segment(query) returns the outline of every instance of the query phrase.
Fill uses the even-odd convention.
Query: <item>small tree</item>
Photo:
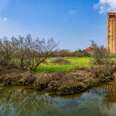
[[[12,46],[10,41],[9,41],[7,37],[3,37],[5,38],[1,39],[0,44],[0,49],[1,59],[1,63],[6,65],[10,64],[12,57],[11,58],[13,51],[12,50]]]
[[[5,66],[11,64],[12,64],[21,68],[22,69],[27,69],[31,71],[36,70],[38,66],[46,60],[51,54],[56,47],[57,45],[53,39],[52,38],[47,41],[46,42],[43,38],[43,40],[38,39],[40,38],[34,39],[32,38],[30,34],[29,34],[25,37],[22,36],[9,38],[4,37],[6,38],[1,38],[0,41],[0,66],[2,63],[2,65],[4,64]]]
[[[38,68],[41,63],[45,62],[46,59],[51,55],[53,50],[55,49],[57,45],[53,39],[52,38],[47,41],[47,42],[43,39],[44,40],[39,40],[39,38],[38,38],[35,40],[34,41],[31,37],[31,35],[27,35],[26,40],[26,57],[27,55],[26,65],[29,69],[30,71],[35,70]]]
[[[93,49],[93,55],[92,53],[93,59],[93,63],[96,64],[100,65],[107,64],[111,63],[110,56],[109,52],[102,46],[98,46],[94,41],[91,42],[91,46]]]

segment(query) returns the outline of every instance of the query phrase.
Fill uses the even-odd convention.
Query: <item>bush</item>
[[[102,46],[98,46],[97,44],[92,41],[91,45],[93,49],[93,55],[92,53],[93,59],[93,63],[95,64],[102,65],[107,64],[111,64],[110,55],[108,51]]]
[[[54,40],[52,38],[47,41],[46,41],[43,39],[41,40],[37,38],[38,39],[33,39],[29,33],[26,37],[21,37],[23,36],[9,38],[5,37],[0,39],[0,65],[8,66],[11,65],[11,64],[16,66],[19,67],[24,70],[25,69],[32,71],[35,69],[49,57],[54,50],[56,46],[56,44]]]

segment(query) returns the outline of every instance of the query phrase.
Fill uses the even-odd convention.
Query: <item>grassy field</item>
[[[69,64],[56,64],[52,63],[52,60],[55,58],[49,58],[47,61],[47,63],[42,64],[37,68],[36,72],[50,72],[48,73],[53,72],[66,72],[74,70],[81,68],[91,67],[92,65],[91,60],[93,59],[90,57],[69,57],[71,58],[68,57],[63,58],[71,63]]]

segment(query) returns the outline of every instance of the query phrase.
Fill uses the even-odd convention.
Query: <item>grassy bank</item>
[[[6,71],[4,74],[4,70],[2,71],[1,69],[0,78],[0,86],[24,86],[28,88],[35,89],[33,90],[41,91],[58,95],[69,95],[79,93],[84,91],[99,84],[110,81],[114,78],[114,69],[110,67],[103,66],[99,66],[99,67],[90,68],[86,69],[76,70],[72,72],[64,73],[33,73],[32,75],[32,73],[14,69],[7,69],[6,67]]]
[[[46,63],[41,64],[37,69],[36,72],[50,72],[48,73],[53,72],[66,72],[71,71],[82,68],[88,68],[92,66],[91,60],[93,59],[90,57],[65,57],[64,59],[70,62],[70,64],[61,64],[53,63],[51,62],[55,59],[53,58],[49,58]]]
[[[110,65],[106,64],[102,65],[92,65],[92,59],[91,57],[81,57],[79,58],[73,57],[68,58],[66,57],[64,58],[50,58],[35,71],[39,72],[43,72],[41,73],[30,73],[29,71],[25,70],[20,70],[20,68],[12,67],[12,69],[10,65],[9,67],[7,66],[1,67],[0,72],[0,85],[3,86],[7,86],[11,85],[18,86],[24,86],[40,91],[47,92],[59,95],[69,95],[82,92],[92,87],[102,83],[112,81],[110,80],[114,79],[114,74],[116,70],[116,65]]]

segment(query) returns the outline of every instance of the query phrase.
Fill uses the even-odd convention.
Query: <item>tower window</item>
[[[115,18],[115,15],[109,15],[109,18]]]

